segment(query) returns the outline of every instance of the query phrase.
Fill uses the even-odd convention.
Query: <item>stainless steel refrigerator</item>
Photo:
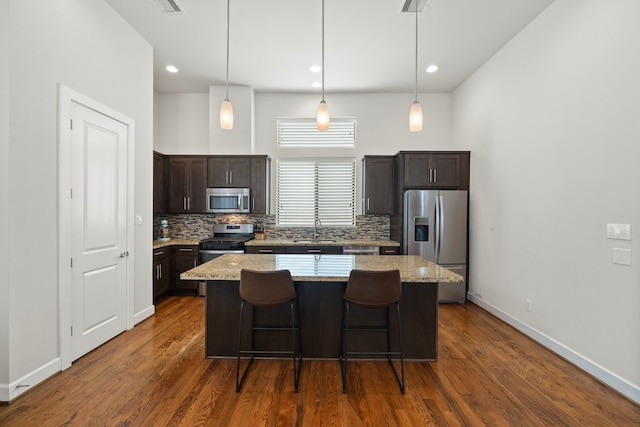
[[[463,276],[465,283],[439,283],[439,302],[456,302],[463,303],[466,298],[467,226],[467,191],[451,190],[409,190],[404,193],[403,253],[409,255],[419,255]]]

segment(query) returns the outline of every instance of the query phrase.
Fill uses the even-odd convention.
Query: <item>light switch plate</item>
[[[143,224],[143,219],[142,215],[135,215],[134,222],[136,226],[139,226]]]
[[[631,250],[629,249],[613,248],[612,255],[612,262],[615,264],[627,265],[631,266]]]
[[[610,239],[627,240],[631,240],[631,224],[607,224],[606,237]]]

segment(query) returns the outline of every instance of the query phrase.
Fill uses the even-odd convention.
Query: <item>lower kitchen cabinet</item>
[[[343,254],[342,246],[323,246],[319,245],[311,246],[303,246],[298,245],[294,246],[246,246],[246,253],[255,254]]]
[[[167,247],[155,249],[153,252],[153,294],[154,300],[166,293],[171,289],[171,265],[170,248]]]
[[[184,294],[197,294],[198,288],[198,282],[196,281],[180,280],[180,274],[197,266],[199,261],[199,250],[197,245],[177,245],[171,247],[172,257],[172,276],[173,274],[172,288],[175,293]]]
[[[388,246],[381,246],[379,249],[379,254],[382,255],[396,255],[400,254],[400,248],[397,246],[392,246],[394,247]]]
[[[247,246],[245,250],[247,254],[282,254],[287,253],[285,246]]]

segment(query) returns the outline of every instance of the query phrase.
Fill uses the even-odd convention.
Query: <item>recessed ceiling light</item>
[[[175,66],[171,65],[167,65],[169,66],[166,66],[166,70],[169,72],[173,73],[177,73],[178,71],[178,70]]]
[[[316,81],[317,82],[313,82],[312,85],[312,87],[317,88],[321,87],[321,83]]]
[[[431,73],[436,72],[438,70],[438,66],[436,65],[431,65],[426,68],[426,72]]]
[[[323,69],[318,65],[314,65],[310,67],[310,71],[316,73],[321,71]]]

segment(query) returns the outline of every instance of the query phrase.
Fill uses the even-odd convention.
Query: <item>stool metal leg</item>
[[[341,342],[341,346],[340,357],[342,380],[343,390],[342,388],[343,393],[346,393],[346,385],[347,363],[347,349],[348,347],[347,343],[349,330],[349,302],[344,300],[342,313]]]
[[[293,370],[294,380],[294,392],[297,393],[298,391],[299,377],[301,368],[302,354],[302,349],[300,325],[299,305],[297,299],[291,301],[290,305],[291,317],[291,327],[292,349]],[[294,310],[294,303],[295,303],[298,320],[298,326],[296,329]],[[297,329],[298,341],[298,354],[296,355],[296,331]],[[298,358],[298,361],[295,360]]]
[[[253,354],[251,354],[248,364],[244,370],[242,376],[240,376],[240,358],[242,350],[242,333],[244,321],[244,312],[245,302],[244,299],[241,303],[240,312],[240,321],[238,337],[238,350],[237,355],[236,378],[236,392],[239,392],[242,382],[250,366],[253,361]],[[253,342],[252,344],[252,351],[253,349]],[[253,341],[253,335],[252,338]]]

